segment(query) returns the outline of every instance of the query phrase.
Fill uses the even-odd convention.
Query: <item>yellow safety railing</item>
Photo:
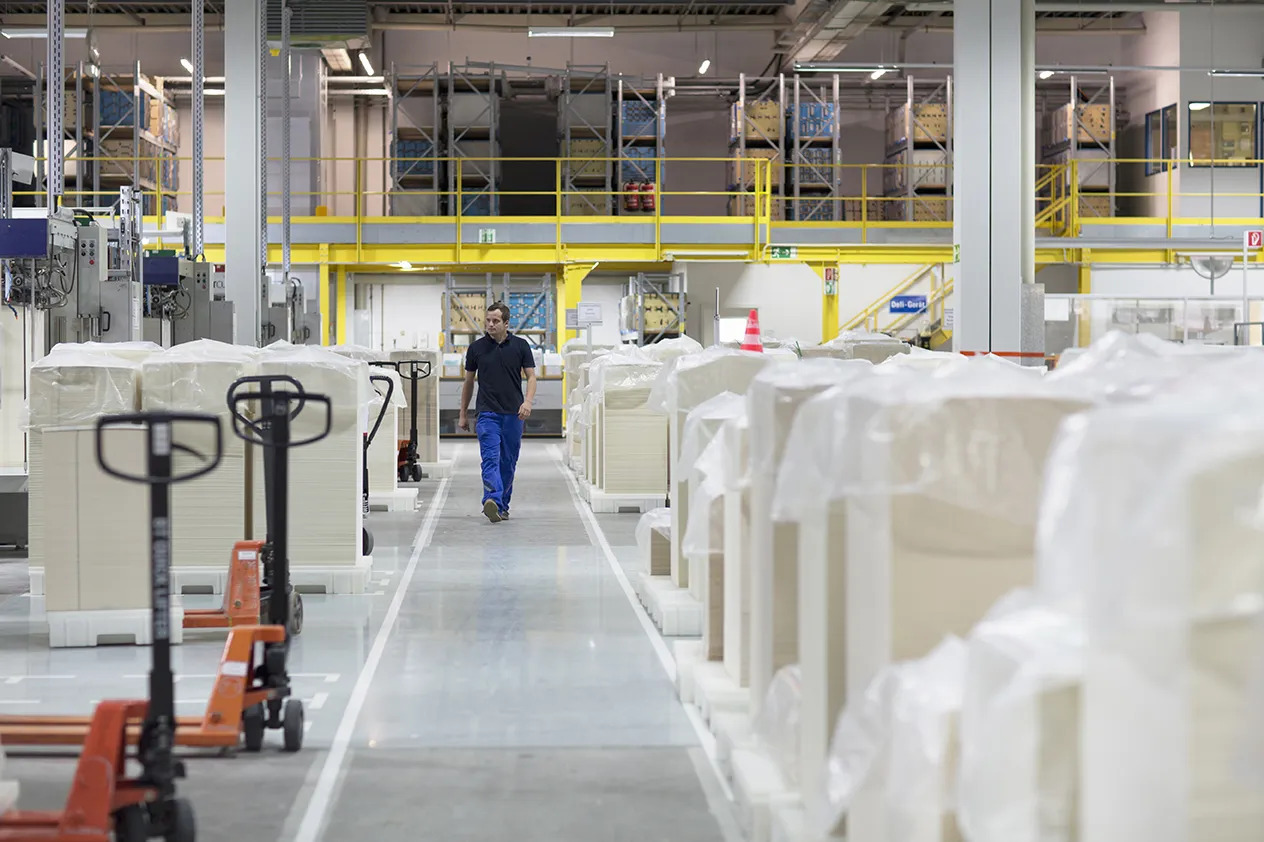
[[[952,167],[946,164],[840,164],[794,160],[784,164],[754,155],[745,157],[615,159],[607,158],[332,157],[291,159],[295,165],[310,164],[317,189],[291,191],[292,214],[296,221],[332,216],[364,222],[387,218],[513,216],[538,219],[564,220],[603,218],[654,223],[657,240],[663,219],[704,222],[736,217],[752,222],[759,238],[768,239],[767,224],[783,228],[825,226],[860,229],[860,243],[868,242],[868,231],[887,228],[943,229],[952,227]],[[1035,178],[1036,226],[1047,235],[1073,237],[1102,224],[1162,225],[1169,235],[1174,226],[1216,222],[1259,222],[1264,204],[1258,173],[1264,159],[1215,160],[1118,158],[1039,165]],[[66,168],[96,166],[101,170],[99,190],[89,172],[67,179],[62,202],[75,205],[107,205],[123,184],[136,184],[146,198],[146,210],[192,211],[191,160],[185,156],[70,156]],[[223,216],[223,158],[206,158],[205,205],[209,219]],[[524,167],[536,167],[534,189],[503,190],[486,176]],[[40,196],[40,190],[17,190],[15,196]],[[631,167],[645,176],[620,178]],[[281,196],[274,181],[267,195]]]

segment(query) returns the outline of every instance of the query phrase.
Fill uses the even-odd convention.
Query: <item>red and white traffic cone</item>
[[[748,318],[743,341],[741,345],[741,350],[757,352],[763,353],[763,348],[757,310],[751,309]]]

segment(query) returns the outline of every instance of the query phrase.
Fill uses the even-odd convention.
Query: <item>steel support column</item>
[[[64,0],[49,0],[47,8],[47,138],[48,177],[47,186],[47,203],[50,210],[56,210],[64,190],[64,135],[63,126],[65,87],[64,70]]]
[[[957,351],[998,353],[1015,356],[1044,349],[1042,338],[1024,330],[1024,285],[1035,282],[1034,220],[1035,216],[1035,27],[1034,0],[954,0],[954,70],[955,92],[954,125],[959,135],[971,138],[954,149],[954,241],[960,248],[960,262],[956,265],[954,346]]]
[[[192,0],[192,61],[193,65],[192,88],[192,101],[193,159],[192,163],[193,187],[192,252],[195,257],[201,257],[204,249],[204,226],[205,212],[204,189],[204,85],[205,77],[204,54],[204,0]]]
[[[258,347],[260,336],[261,279],[264,274],[267,243],[262,239],[266,233],[264,159],[264,130],[261,92],[266,80],[263,56],[266,48],[263,3],[252,0],[227,0],[225,11],[225,113],[233,116],[225,122],[225,221],[226,291],[236,310],[236,343]]]

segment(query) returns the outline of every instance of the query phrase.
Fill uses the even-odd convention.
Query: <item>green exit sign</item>
[[[496,233],[495,229],[479,229],[479,244],[496,244]]]
[[[769,246],[769,253],[770,259],[783,260],[795,259],[797,256],[797,248],[793,246]]]

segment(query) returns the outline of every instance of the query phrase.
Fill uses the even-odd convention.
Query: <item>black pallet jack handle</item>
[[[184,776],[183,764],[175,761],[173,753],[176,724],[174,704],[174,678],[171,667],[171,485],[205,476],[219,466],[222,456],[222,433],[219,418],[209,414],[153,411],[110,415],[98,419],[95,430],[95,456],[100,469],[108,475],[124,481],[149,485],[150,494],[150,535],[152,663],[149,679],[149,703],[139,745],[139,755],[144,771],[143,778],[165,796],[155,804],[166,803],[165,797],[174,794],[174,781]],[[111,429],[142,427],[147,435],[145,473],[130,473],[114,466],[106,457],[105,432]],[[173,427],[177,424],[208,427],[214,431],[214,452],[208,455],[174,441]],[[200,467],[175,473],[174,453],[185,453],[200,461]],[[163,819],[154,815],[155,824],[164,825]]]
[[[274,595],[278,586],[282,591],[280,599],[269,598],[268,622],[289,629],[288,488],[288,449],[315,443],[327,437],[332,429],[332,405],[328,396],[306,392],[296,379],[287,375],[262,375],[239,378],[228,388],[227,401],[232,417],[234,434],[245,441],[264,448],[265,495],[267,503],[267,541],[271,546],[272,567],[269,578]],[[292,422],[310,402],[324,407],[324,429],[305,438],[295,439],[292,434]],[[254,401],[261,407],[253,418],[246,415],[243,408]],[[246,391],[252,384],[257,390]]]
[[[388,376],[381,374],[370,374],[369,379],[375,390],[382,399],[382,403],[375,420],[370,429],[366,433],[364,439],[364,457],[362,491],[363,495],[363,514],[369,514],[369,475],[368,458],[369,448],[375,439],[389,407],[394,393],[394,380]],[[379,383],[386,383],[386,388],[385,394],[375,385]]]
[[[428,360],[413,359],[400,361],[375,361],[370,364],[377,366],[394,368],[403,380],[410,382],[410,400],[409,404],[410,426],[409,442],[407,456],[410,462],[416,461],[419,436],[417,423],[418,415],[418,385],[420,381],[432,375],[432,363]]]

